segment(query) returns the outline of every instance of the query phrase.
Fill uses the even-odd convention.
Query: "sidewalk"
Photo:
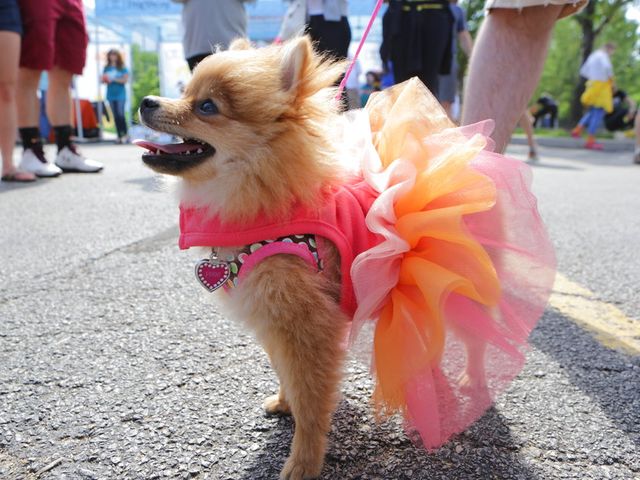
[[[552,137],[536,136],[536,141],[539,145],[545,147],[581,149],[584,145],[585,139],[576,139],[568,137]],[[604,145],[603,151],[610,152],[633,152],[635,147],[635,143],[633,139],[598,139],[598,142]],[[526,145],[527,142],[525,134],[514,134],[511,139],[510,143],[518,145]]]

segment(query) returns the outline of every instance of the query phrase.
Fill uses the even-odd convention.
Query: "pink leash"
[[[341,97],[347,81],[351,74],[361,50],[372,27],[373,23],[376,18],[383,3],[383,0],[377,0],[375,7],[365,30],[358,46],[355,54],[347,69],[346,73],[339,86],[338,92],[335,98],[338,101]]]

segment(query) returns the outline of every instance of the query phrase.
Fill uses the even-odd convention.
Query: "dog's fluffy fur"
[[[325,59],[315,53],[308,39],[304,37],[284,45],[255,50],[245,41],[235,41],[229,50],[208,57],[196,69],[182,100],[152,98],[153,108],[141,109],[141,119],[151,128],[208,144],[216,152],[193,163],[185,162],[177,169],[164,166],[161,154],[144,161],[159,172],[177,175],[182,178],[181,201],[185,204],[207,208],[225,222],[250,222],[261,214],[277,218],[285,214],[295,202],[312,206],[321,202],[325,190],[339,183],[344,176],[336,159],[329,132],[336,118],[335,83],[344,71],[344,64]],[[332,413],[336,407],[344,353],[342,346],[348,319],[339,307],[340,271],[337,251],[332,248],[332,254],[323,259],[326,270],[320,276],[299,258],[291,255],[278,255],[267,258],[251,271],[230,298],[231,304],[252,329],[267,352],[280,381],[280,392],[266,399],[264,406],[268,413],[294,414],[295,432],[290,455],[280,476],[286,480],[318,477],[322,468]],[[211,100],[218,109],[214,114],[203,114],[199,107],[204,100]]]

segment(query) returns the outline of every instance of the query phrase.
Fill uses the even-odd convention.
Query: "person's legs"
[[[54,44],[55,53],[53,65],[49,72],[49,86],[47,98],[47,110],[48,116],[55,133],[58,152],[55,163],[62,171],[94,173],[103,169],[102,164],[87,159],[78,152],[75,146],[71,141],[72,127],[72,108],[70,88],[73,74],[81,74],[85,65],[88,37],[85,26],[82,0],[66,0],[64,10],[56,10]]]
[[[187,62],[190,70],[192,72],[198,64],[208,56],[212,54],[208,53],[204,53],[206,54],[200,54],[192,56],[186,59]]]
[[[58,153],[62,152],[65,148],[73,149],[71,141],[72,129],[72,102],[70,90],[73,73],[56,66],[49,71],[49,86],[46,104],[47,110],[47,114],[55,133],[56,142]]]
[[[114,120],[116,127],[118,138],[120,139],[126,136],[127,132],[127,128],[125,114],[124,110],[125,102],[121,100],[110,100],[109,102],[114,116]]]
[[[605,114],[604,108],[595,107],[591,107],[591,115],[587,124],[587,131],[590,136],[595,136],[596,133],[601,124]]]
[[[573,138],[577,138],[581,137],[584,129],[589,123],[592,117],[593,111],[592,107],[588,107],[586,112],[583,115],[575,127],[571,130],[571,135]]]
[[[603,108],[595,107],[590,107],[590,114],[586,125],[588,136],[585,144],[585,148],[596,150],[602,150],[604,146],[600,143],[596,142],[595,134],[600,126],[605,115],[605,112]]]
[[[555,129],[557,126],[558,107],[556,105],[552,105],[549,109],[550,113],[550,117],[551,127]]]
[[[526,135],[529,148],[529,152],[528,157],[530,161],[538,161],[537,149],[537,145],[534,137],[533,124],[533,118],[529,111],[525,110],[519,121],[519,125],[524,131]]]
[[[0,56],[0,113],[0,153],[2,157],[2,178],[6,180],[31,181],[36,178],[32,173],[18,171],[13,163],[13,155],[17,126],[16,98],[18,70],[20,50],[20,34],[12,31],[0,31],[0,43],[3,47],[3,52]]]
[[[538,125],[538,121],[544,117],[544,113],[543,113],[542,109],[538,110],[537,110],[533,116],[533,126],[535,129]]]
[[[20,68],[18,75],[17,98],[16,97],[18,126],[21,128],[37,128],[39,123],[39,100],[37,96],[38,85],[40,79],[41,71],[27,68]]]
[[[315,47],[319,52],[328,54],[337,59],[346,59],[348,56],[348,50],[351,40],[351,29],[347,17],[342,17],[341,21],[326,21],[322,15],[315,15],[310,17],[307,27],[307,32],[313,41]]]
[[[635,123],[634,127],[635,137],[635,144],[634,163],[640,164],[640,109],[636,113],[634,121]]]
[[[554,25],[564,7],[560,5],[527,7],[519,11],[515,9],[492,9],[483,24],[471,57],[463,111],[462,124],[467,125],[489,118],[496,120],[496,127],[492,137],[496,143],[496,151],[503,151],[537,84],[542,71]]]
[[[457,63],[454,58],[452,65],[450,74],[446,75],[440,75],[439,80],[439,85],[438,98],[444,110],[452,121],[457,121],[452,116],[452,106],[455,100],[458,84],[457,80],[458,72]]]
[[[20,67],[18,74],[18,83],[16,100],[18,125],[23,147],[22,159],[20,163],[20,168],[33,173],[40,177],[54,177],[60,175],[61,170],[47,161],[44,153],[39,126],[39,100],[37,96],[37,92],[41,71],[34,69]]]
[[[311,15],[305,28],[314,45],[314,49],[320,53],[327,55],[333,58],[342,60],[348,58],[348,52],[351,41],[351,28],[347,17],[342,17],[340,21],[329,21],[325,20],[323,15]],[[341,110],[344,111],[348,109],[348,100],[346,92],[343,89],[341,99]],[[336,84],[336,87],[342,81],[341,77]]]
[[[72,105],[70,89],[73,74],[55,65],[49,72],[49,85],[46,104],[47,114],[53,128],[64,125],[71,125],[72,121],[72,116],[71,109]]]

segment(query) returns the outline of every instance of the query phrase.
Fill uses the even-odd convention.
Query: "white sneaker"
[[[88,159],[77,152],[74,146],[66,146],[57,155],[55,163],[63,172],[70,172],[93,173],[99,172],[103,169],[103,165],[101,163]]]
[[[36,147],[27,149],[23,151],[22,158],[18,169],[34,173],[37,177],[58,177],[63,171],[55,165],[47,161],[42,147]]]

